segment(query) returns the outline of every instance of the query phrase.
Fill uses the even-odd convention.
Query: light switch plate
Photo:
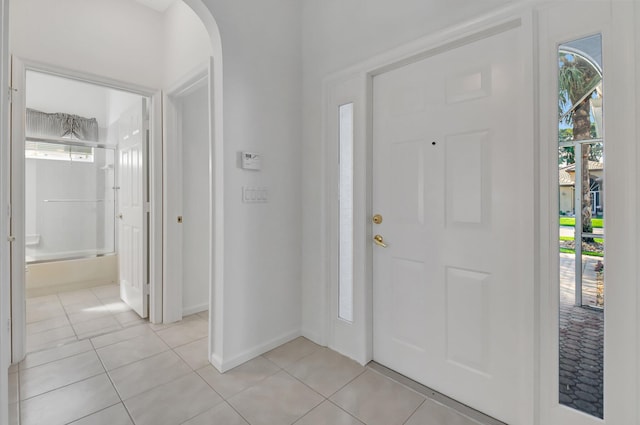
[[[245,186],[243,189],[243,203],[268,203],[268,187],[264,187]]]

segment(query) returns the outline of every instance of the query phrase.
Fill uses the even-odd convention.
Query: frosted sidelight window
[[[338,268],[339,278],[339,293],[338,314],[339,318],[351,322],[353,322],[353,203],[354,171],[353,173],[354,125],[353,102],[339,107],[339,214],[339,264]]]

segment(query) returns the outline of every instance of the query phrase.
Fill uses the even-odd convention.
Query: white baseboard
[[[297,330],[289,332],[262,344],[245,351],[240,354],[229,359],[221,359],[216,354],[212,355],[211,362],[216,369],[222,373],[230,370],[246,362],[296,338],[302,335],[298,328]]]
[[[323,340],[320,335],[316,332],[303,329],[300,335],[319,345],[325,347],[328,345],[326,341]]]
[[[186,308],[183,308],[182,315],[183,317],[198,313],[200,312],[207,311],[209,307],[209,303],[205,303],[203,304]]]
[[[222,366],[222,360],[217,354],[213,353],[211,356],[210,362],[214,367],[216,369],[221,373],[223,373]]]

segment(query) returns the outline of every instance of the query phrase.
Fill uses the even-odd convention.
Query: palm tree
[[[559,54],[559,110],[560,120],[572,127],[573,140],[588,140],[592,138],[591,133],[590,100],[602,78],[601,74],[590,61],[571,51],[560,49]],[[590,181],[589,174],[589,160],[591,156],[591,145],[586,143],[581,145],[582,149],[581,153],[582,161],[581,177],[582,181],[582,199],[581,212],[582,232],[587,233],[592,233],[591,212]],[[579,170],[575,170],[577,179]]]

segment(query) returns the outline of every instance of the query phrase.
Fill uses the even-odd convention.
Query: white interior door
[[[512,29],[376,76],[373,83],[373,214],[382,214],[382,223],[372,225],[373,234],[384,239],[374,247],[374,360],[480,411],[509,423],[518,424],[518,406],[521,395],[523,350],[520,337],[526,330],[522,312],[524,278],[520,267],[526,260],[517,248],[518,235],[526,232],[534,224],[524,222],[522,213],[532,190],[519,172],[519,155],[527,138],[519,138],[519,111],[514,105],[523,86],[522,59],[519,50],[519,29]]]
[[[119,270],[121,299],[126,303],[144,319],[148,314],[148,271],[147,265],[148,199],[147,195],[148,189],[147,157],[148,147],[148,127],[146,99],[142,99],[141,103],[137,104],[122,115],[118,123],[118,162],[119,184],[120,188],[118,198],[119,213],[118,240]]]
[[[183,315],[182,308],[183,262],[183,226],[182,222],[183,212],[183,206],[182,193],[184,188],[183,180],[182,142],[181,137],[180,112],[181,108],[179,96],[171,92],[163,97],[163,152],[163,209],[164,213],[163,222],[163,319],[166,324],[182,320]]]
[[[202,236],[210,234],[209,212],[209,145],[208,68],[203,68],[169,89],[163,100],[164,144],[163,200],[165,213],[163,247],[164,294],[163,303],[165,323],[181,320],[184,316],[207,310],[209,306],[209,238]]]
[[[181,191],[184,216],[182,262],[182,307],[183,315],[188,315],[207,310],[209,306],[209,268],[210,260],[209,238],[202,235],[210,235],[209,219],[210,215],[209,196],[210,192],[209,165],[209,126],[208,85],[204,78],[181,98],[181,136],[182,182],[183,186]]]

